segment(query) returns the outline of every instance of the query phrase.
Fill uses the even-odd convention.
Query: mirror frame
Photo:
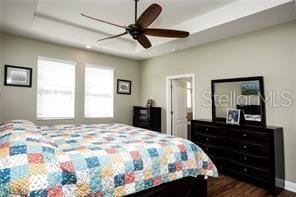
[[[211,88],[212,108],[212,120],[215,122],[222,122],[226,123],[226,117],[224,118],[216,117],[216,108],[214,96],[215,94],[215,84],[220,83],[238,82],[253,81],[259,81],[260,90],[261,98],[260,96],[261,115],[261,121],[249,121],[245,120],[242,125],[249,125],[266,126],[266,110],[265,101],[264,84],[264,80],[263,76],[255,76],[257,77],[252,77],[234,78],[226,79],[212,80],[211,83]]]

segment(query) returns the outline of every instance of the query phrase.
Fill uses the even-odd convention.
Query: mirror
[[[240,118],[241,119],[240,124],[262,125],[265,126],[266,124],[265,115],[264,90],[263,77],[250,77],[246,78],[225,79],[219,80],[212,80],[212,103],[213,121],[226,122],[227,113],[229,109],[239,109],[241,113]]]

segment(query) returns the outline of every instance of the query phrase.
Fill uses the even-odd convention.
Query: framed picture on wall
[[[32,87],[32,68],[22,67],[9,65],[5,65],[4,81],[4,85],[6,86],[10,86],[27,87]]]
[[[244,82],[240,84],[241,88],[242,95],[258,95],[260,91],[260,88],[259,81],[250,81],[248,82]]]
[[[128,80],[118,79],[117,82],[117,93],[120,94],[131,95],[131,86],[132,82]]]

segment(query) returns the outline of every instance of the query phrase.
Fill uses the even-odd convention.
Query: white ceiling
[[[1,31],[4,32],[61,44],[83,48],[87,45],[92,45],[92,50],[134,59],[143,59],[153,57],[194,46],[267,27],[296,19],[296,8],[294,0],[181,0],[139,0],[139,16],[151,3],[157,3],[161,5],[163,10],[160,16],[150,27],[156,27],[178,29],[191,32],[191,37],[184,39],[173,39],[149,37],[152,43],[153,47],[147,50],[142,47],[128,35],[121,38],[98,42],[96,40],[115,34],[123,33],[122,29],[88,19],[81,16],[81,12],[94,17],[106,20],[122,25],[128,25],[134,22],[134,4],[133,0],[0,0],[1,26]]]

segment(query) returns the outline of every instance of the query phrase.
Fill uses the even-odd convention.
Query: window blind
[[[37,119],[70,119],[74,118],[74,109],[75,87],[75,63],[60,60],[56,60],[45,58],[40,58],[39,56],[38,60],[37,83]]]
[[[84,112],[86,118],[108,118],[113,117],[113,104],[114,76],[114,68],[109,68],[91,65],[86,65],[85,70],[85,108]]]

